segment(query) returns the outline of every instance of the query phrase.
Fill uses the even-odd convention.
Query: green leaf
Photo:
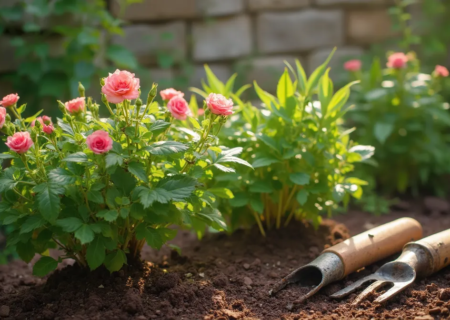
[[[250,203],[250,205],[254,211],[255,210],[257,213],[262,214],[264,211],[264,205],[260,198],[251,198]]]
[[[346,85],[337,91],[332,97],[328,107],[329,113],[330,114],[334,113],[335,112],[340,112],[350,96],[350,87],[359,82],[360,81],[355,81]]]
[[[265,91],[261,89],[258,85],[256,81],[254,81],[254,87],[257,94],[261,100],[266,106],[266,107],[270,109],[271,107],[271,103],[274,102],[275,98],[271,95]]]
[[[173,141],[159,141],[161,142],[156,142],[149,146],[145,147],[145,150],[149,152],[153,155],[167,155],[184,151],[188,150],[188,146],[185,145],[179,142]]]
[[[97,236],[89,245],[86,251],[86,259],[91,271],[94,270],[100,266],[104,261],[106,256],[105,251],[105,247],[102,238]]]
[[[234,169],[220,164],[215,163],[214,166],[215,167],[223,172],[230,173],[234,173],[235,171]]]
[[[36,262],[33,268],[33,275],[40,277],[42,277],[53,271],[57,268],[59,262],[52,258],[47,256],[42,256],[41,259]]]
[[[167,203],[172,199],[172,196],[170,192],[162,188],[150,189],[149,189],[145,187],[140,187],[138,191],[138,195],[141,203],[144,207],[144,209],[145,209],[151,206],[154,202]]]
[[[306,190],[303,189],[299,191],[296,196],[296,199],[300,205],[304,205],[307,201],[309,194]]]
[[[258,158],[253,162],[252,167],[256,169],[257,168],[268,166],[272,164],[280,162],[279,161],[279,160],[275,158],[267,156],[263,156]]]
[[[117,271],[121,269],[123,265],[127,263],[127,259],[125,253],[121,250],[115,250],[117,251],[111,253],[107,255],[104,261],[104,263],[106,267],[111,273]]]
[[[106,168],[108,168],[114,166],[121,166],[123,163],[123,157],[120,155],[113,152],[111,152],[106,155]]]
[[[213,162],[217,164],[218,163],[229,163],[229,162],[242,164],[248,167],[253,168],[248,162],[240,158],[234,156],[241,153],[243,149],[240,147],[236,147],[238,148],[234,148],[226,150],[221,152],[218,156]]]
[[[183,201],[193,193],[197,184],[196,180],[190,177],[184,177],[184,176],[180,178],[169,177],[168,179],[161,180],[159,184],[158,183],[158,188],[164,189],[170,192],[170,195],[173,201]]]
[[[21,226],[20,234],[26,233],[28,233],[45,225],[45,223],[47,222],[37,215],[33,215],[33,216],[28,217],[25,221]]]
[[[78,218],[74,217],[71,217],[62,219],[56,221],[56,225],[60,226],[65,232],[74,232],[78,229],[83,225],[83,222]]]
[[[140,225],[136,231],[136,236],[138,240],[145,238],[148,245],[159,250],[166,242],[172,239],[176,236],[176,231],[174,230],[163,228],[156,229],[143,226],[145,225]]]
[[[357,145],[358,146],[354,146],[351,148],[349,150],[350,153],[357,153],[361,155],[361,161],[367,160],[373,156],[375,152],[375,148],[373,146]]]
[[[246,193],[240,192],[242,193],[236,193],[234,194],[234,198],[229,200],[230,205],[233,207],[242,207],[248,204],[249,203],[249,199]]]
[[[52,170],[51,170],[48,175],[49,178],[52,183],[60,185],[67,185],[75,183],[76,179],[76,176],[75,176],[70,172],[62,168],[57,168]]]
[[[223,93],[224,93],[225,87],[223,83],[217,78],[207,64],[205,64],[204,67],[208,82],[208,84],[212,92]]]
[[[211,188],[207,190],[220,198],[229,199],[235,198],[232,192],[232,191],[226,188]]]
[[[136,187],[137,181],[134,177],[134,176],[127,172],[122,168],[118,168],[114,173],[115,174],[111,174],[111,179],[116,187],[118,189],[123,191],[125,195],[129,195],[133,190]]]
[[[130,162],[128,165],[128,170],[133,174],[139,179],[147,183],[149,182],[144,165],[142,163],[138,162]]]
[[[138,67],[138,63],[133,53],[126,48],[122,46],[118,45],[111,45],[106,49],[106,54],[107,58],[114,62],[114,64],[118,66],[123,67],[134,70]]]
[[[291,173],[289,177],[292,182],[298,185],[305,185],[309,183],[310,179],[310,175],[305,173]]]
[[[386,141],[386,139],[390,136],[393,131],[394,127],[393,124],[381,122],[377,122],[374,127],[374,134],[377,140],[382,144]]]
[[[328,64],[337,48],[334,48],[324,63],[317,68],[311,75],[306,85],[305,95],[309,97],[313,92],[313,91],[316,87],[319,81],[325,72]]]
[[[120,192],[114,187],[107,189],[106,198],[106,204],[107,204],[109,208],[115,208],[116,206],[116,204],[115,199],[121,196]]]
[[[255,193],[270,193],[274,191],[273,187],[271,183],[266,181],[258,181],[253,183],[252,183],[250,187],[249,186],[249,191]]]
[[[102,204],[104,203],[104,199],[102,193],[99,191],[88,190],[87,196],[88,200],[98,204]]]
[[[64,188],[58,185],[46,182],[34,187],[34,190],[37,194],[36,198],[39,210],[44,219],[52,223],[57,219],[61,208],[60,199],[59,195],[64,194]]]
[[[280,152],[277,141],[276,141],[272,138],[268,136],[264,135],[261,134],[256,136],[258,140],[262,141],[265,144],[269,147],[276,151],[278,153]]]
[[[64,159],[61,161],[72,162],[83,163],[88,162],[88,158],[86,154],[82,152],[78,152],[76,153],[68,155],[65,159]]]
[[[218,231],[227,230],[227,224],[226,224],[222,215],[217,209],[209,207],[206,207],[200,212],[196,215],[206,221],[208,225],[209,225],[213,228]]]
[[[171,124],[170,122],[167,122],[163,120],[157,120],[149,127],[149,131],[154,132],[156,136],[157,135],[162,132],[166,130]]]
[[[15,156],[10,154],[5,153],[1,153],[3,154],[0,154],[0,160],[4,160],[17,158]]]
[[[30,243],[25,243],[19,242],[16,247],[16,250],[20,258],[27,263],[28,263],[32,260],[35,255],[35,251],[33,245]]]
[[[302,95],[305,95],[307,82],[306,74],[299,60],[297,58],[296,60],[297,74],[299,90]]]
[[[85,224],[84,224],[75,232],[75,236],[79,241],[80,239],[81,244],[84,244],[89,243],[93,241],[95,235],[94,232],[89,225]]]
[[[102,210],[96,214],[96,216],[102,218],[106,221],[111,222],[115,221],[118,217],[118,211],[116,210]]]
[[[294,95],[294,87],[287,68],[285,68],[284,72],[279,81],[277,87],[277,96],[279,101],[282,106],[286,106],[286,99],[289,97]]]

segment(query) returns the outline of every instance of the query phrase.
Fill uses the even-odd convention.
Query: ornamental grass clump
[[[350,107],[347,103],[350,93],[351,83],[336,91],[328,74],[327,64],[330,58],[307,78],[301,64],[297,60],[295,71],[289,64],[279,81],[275,96],[261,89],[255,81],[254,87],[262,103],[260,108],[253,107],[249,102],[243,102],[240,96],[247,87],[243,87],[234,94],[232,88],[232,79],[226,84],[222,83],[207,69],[208,82],[204,84],[203,90],[196,89],[192,90],[206,97],[212,90],[229,95],[238,105],[237,112],[225,126],[221,133],[224,143],[229,147],[243,147],[242,158],[251,163],[255,170],[240,166],[234,174],[215,174],[215,188],[228,188],[233,195],[232,199],[222,202],[219,206],[221,212],[229,216],[230,224],[234,229],[244,223],[257,223],[263,235],[267,229],[285,226],[294,218],[299,220],[306,219],[313,222],[317,226],[321,220],[321,212],[331,212],[341,201],[348,202],[350,196],[361,197],[362,191],[361,186],[366,182],[348,175],[354,168],[354,164],[369,159],[374,151],[373,147],[359,145],[349,139],[350,130],[344,130],[341,126],[343,116]]]
[[[379,59],[375,59],[370,68],[364,68],[359,60],[358,68],[351,68],[350,62],[345,65],[352,79],[361,81],[352,88],[353,92],[351,101],[356,107],[347,114],[348,124],[359,128],[351,134],[354,139],[362,143],[375,146],[376,153],[369,165],[360,166],[359,175],[364,178],[373,181],[372,185],[387,195],[406,192],[417,194],[421,192],[445,195],[445,175],[450,173],[449,127],[450,123],[449,104],[445,103],[440,91],[444,80],[449,74],[445,67],[437,66],[431,74],[420,73],[420,63],[413,53],[388,53],[386,67],[382,67]]]
[[[79,84],[80,97],[65,103],[57,101],[63,117],[54,122],[47,116],[40,117],[40,113],[24,119],[25,105],[17,107],[18,95],[10,95],[4,98],[0,110],[0,127],[10,151],[0,154],[0,159],[8,159],[12,162],[0,175],[0,225],[7,225],[12,232],[8,238],[8,246],[16,248],[20,257],[28,263],[36,253],[43,255],[34,266],[34,275],[42,276],[55,269],[62,259],[73,258],[79,264],[92,270],[102,265],[112,272],[120,269],[129,259],[138,258],[144,243],[158,249],[176,235],[176,230],[168,227],[175,225],[194,228],[199,235],[209,226],[217,230],[227,229],[222,216],[212,205],[216,198],[204,188],[212,178],[211,169],[215,164],[232,171],[230,164],[238,163],[251,166],[237,157],[241,149],[216,148],[218,132],[232,112],[233,105],[219,95],[212,95],[201,124],[192,115],[191,108],[183,98],[183,94],[172,89],[160,92],[165,102],[161,107],[154,101],[158,86],[154,84],[145,103],[141,101],[139,80],[132,73],[118,70],[102,80],[102,100],[109,114],[108,118],[99,117],[99,104],[84,96],[84,88]],[[47,254],[50,248],[60,248],[64,253],[56,260]],[[9,113],[16,118],[13,122]]]

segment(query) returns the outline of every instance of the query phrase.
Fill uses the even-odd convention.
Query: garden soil
[[[282,231],[270,231],[265,239],[255,230],[239,231],[230,236],[223,234],[210,234],[200,241],[187,232],[181,232],[173,242],[181,248],[181,255],[167,247],[159,252],[146,248],[142,254],[146,261],[142,263],[131,263],[122,270],[111,275],[102,269],[89,273],[69,263],[60,266],[59,270],[42,280],[31,275],[31,266],[18,261],[0,267],[0,319],[112,319],[203,319],[207,320],[246,319],[404,319],[426,320],[450,318],[450,267],[426,279],[420,280],[385,305],[372,304],[374,297],[354,308],[350,303],[355,295],[343,300],[333,300],[327,296],[375,270],[382,264],[382,261],[325,288],[301,305],[292,304],[305,290],[296,285],[290,285],[272,298],[267,294],[273,284],[295,268],[311,261],[326,247],[337,243],[350,236],[403,216],[410,216],[422,222],[426,236],[450,227],[450,209],[448,203],[430,199],[413,205],[404,203],[397,206],[397,210],[389,215],[375,216],[359,212],[353,212],[326,220],[316,232],[309,226],[295,222]]]

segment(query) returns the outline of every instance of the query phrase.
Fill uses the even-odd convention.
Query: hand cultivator
[[[411,241],[420,239],[422,236],[422,227],[417,221],[411,218],[402,218],[370,230],[355,236],[325,250],[320,256],[310,263],[295,270],[276,284],[269,294],[275,293],[279,291],[289,284],[298,282],[302,286],[306,287],[311,290],[306,294],[298,299],[295,303],[300,303],[316,293],[323,287],[328,284],[342,279],[347,275],[364,267],[389,256],[401,250],[404,245]]]
[[[389,284],[393,285],[390,289],[380,296],[373,302],[381,303],[386,301],[405,289],[415,281],[416,277],[426,277],[442,269],[450,264],[450,229],[417,241],[408,243],[404,246],[403,251],[399,258],[394,261],[385,264],[374,273],[333,294],[331,297],[336,298],[344,297],[353,292],[366,283],[371,281],[375,281],[368,287],[354,300],[353,304],[356,305],[363,301],[366,297]]]

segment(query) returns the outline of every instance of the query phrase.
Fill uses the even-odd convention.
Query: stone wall
[[[332,62],[332,66],[341,65],[343,59],[360,55],[370,44],[382,41],[390,35],[391,25],[387,10],[390,5],[389,0],[144,0],[143,3],[131,5],[123,14],[123,18],[129,23],[125,28],[125,36],[113,39],[118,43],[126,45],[136,54],[141,64],[146,67],[155,80],[165,82],[178,77],[186,62],[193,65],[188,74],[190,85],[200,86],[200,80],[204,75],[203,64],[207,62],[220,79],[226,79],[236,70],[245,77],[245,81],[257,80],[267,90],[276,83],[276,76],[282,72],[284,59],[291,62],[299,58],[308,73],[325,60],[331,49],[336,45],[338,49]],[[173,57],[174,65],[170,68],[161,68],[161,62],[158,67],[158,52],[167,53]],[[118,15],[118,7],[113,5],[112,10]]]

